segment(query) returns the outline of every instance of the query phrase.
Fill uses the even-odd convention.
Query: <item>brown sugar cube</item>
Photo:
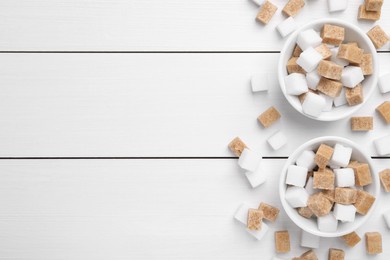
[[[321,77],[320,81],[317,86],[317,90],[326,95],[334,98],[335,97],[339,96],[343,87],[343,85],[341,82],[328,79],[324,77]]]
[[[228,146],[233,153],[237,156],[240,157],[244,149],[247,148],[246,144],[238,137],[236,137],[230,142]]]
[[[348,247],[353,247],[361,241],[361,239],[359,235],[354,231],[341,237],[341,238],[345,243]]]
[[[344,260],[345,258],[345,252],[343,251],[344,250],[331,248],[329,249],[328,260]]]
[[[382,28],[378,25],[377,25],[371,29],[367,32],[368,37],[370,38],[376,48],[378,49],[382,47],[389,41],[389,37]]]
[[[373,71],[373,68],[372,55],[367,53],[365,54],[363,54],[362,59],[360,64],[357,64],[351,63],[351,65],[358,66],[362,69],[363,75],[372,75]]]
[[[337,64],[331,61],[326,60],[322,60],[319,64],[317,68],[317,71],[319,75],[328,79],[339,80],[341,80],[342,70],[343,72],[343,66]]]
[[[345,44],[350,45],[357,47],[359,47],[359,46],[357,42],[349,42]]]
[[[345,93],[346,98],[349,106],[354,106],[360,104],[364,101],[363,90],[362,86],[359,82],[359,84],[353,88],[346,88]]]
[[[302,50],[298,45],[295,45],[295,48],[294,48],[292,56],[295,57],[299,57],[303,51]]]
[[[365,9],[368,11],[380,11],[382,7],[383,3],[383,0],[365,0],[364,5],[365,5]]]
[[[262,124],[264,128],[268,128],[270,126],[280,118],[281,116],[277,109],[273,106],[269,108],[258,117],[258,121]]]
[[[300,258],[302,260],[316,260],[318,259],[314,251],[312,250],[310,250],[306,252],[301,255]]]
[[[290,247],[290,239],[288,231],[276,231],[274,235],[275,235],[275,248],[277,253],[285,253],[290,252],[291,248]]]
[[[297,14],[302,9],[305,4],[305,1],[303,0],[289,0],[285,6],[284,7],[282,11],[285,15],[289,16],[293,16]]]
[[[368,131],[373,130],[373,117],[352,117],[351,120],[351,127],[352,131]]]
[[[323,196],[327,198],[331,203],[334,203],[335,201],[335,190],[324,190],[320,192]]]
[[[382,171],[379,174],[381,182],[383,187],[386,192],[390,192],[390,169],[386,169]]]
[[[332,170],[328,168],[327,168],[314,172],[313,177],[313,187],[314,189],[333,190],[334,188],[335,176]]]
[[[366,215],[371,207],[375,201],[375,197],[370,194],[367,192],[362,190],[358,190],[357,193],[357,197],[356,201],[354,205],[356,209],[357,212],[362,215]]]
[[[316,51],[322,55],[323,59],[327,60],[328,59],[332,56],[332,53],[329,47],[325,44],[322,44],[318,46],[315,49]]]
[[[249,209],[248,211],[247,228],[250,230],[261,230],[262,222],[262,220],[264,216],[262,211],[257,209]]]
[[[289,74],[293,73],[297,73],[306,74],[305,70],[299,65],[298,65],[296,61],[297,61],[298,57],[292,57],[288,60],[287,65],[287,70]]]
[[[357,191],[356,189],[348,188],[341,188],[339,187],[335,189],[335,202],[341,204],[346,205],[350,205],[355,203],[357,198]]]
[[[347,167],[348,168],[352,168],[360,163],[357,161],[351,160],[353,161],[350,161]]]
[[[316,153],[315,159],[314,159],[319,168],[324,169],[328,163],[331,158],[333,154],[334,149],[331,147],[327,145],[323,144],[321,144]]]
[[[376,111],[379,112],[379,113],[387,124],[390,124],[390,101],[386,101],[376,108]]]
[[[360,5],[358,11],[358,18],[359,20],[363,20],[376,21],[380,19],[381,15],[381,10],[377,11],[367,11],[365,5],[363,4],[364,5]]]
[[[354,170],[355,176],[355,184],[358,186],[365,186],[372,183],[372,178],[370,168],[368,164],[366,163],[357,163],[355,164],[350,167]]]
[[[366,246],[366,252],[371,255],[375,254],[379,254],[382,253],[382,237],[380,233],[378,232],[367,232],[366,234],[365,232]]]
[[[298,210],[298,214],[308,219],[310,219],[313,215],[313,213],[310,208],[306,207],[300,207]]]
[[[347,44],[342,44],[339,46],[339,50],[337,54],[337,57],[348,61],[348,62],[353,63],[360,64],[362,59],[363,53],[363,49],[360,49],[360,48],[353,45]]]
[[[341,44],[344,40],[345,34],[345,29],[342,27],[329,24],[324,24],[324,25],[321,31],[321,38],[323,39],[323,43],[331,44],[333,45],[337,45]]]
[[[317,193],[315,193],[309,196],[309,198],[307,202],[307,205],[314,214],[318,217],[324,216],[328,214],[331,210],[333,205],[328,199],[319,192]]]
[[[280,211],[279,209],[268,204],[262,202],[259,206],[259,211],[260,209],[263,213],[264,219],[269,220],[267,221],[275,222],[278,216]]]
[[[257,15],[256,19],[262,23],[264,24],[268,24],[268,23],[271,19],[277,10],[277,7],[273,4],[270,1],[266,0],[262,5],[258,14]]]

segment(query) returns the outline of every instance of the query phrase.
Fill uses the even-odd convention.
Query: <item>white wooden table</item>
[[[375,130],[368,133],[351,133],[348,119],[330,123],[314,122],[294,112],[282,96],[275,78],[268,94],[252,94],[249,87],[249,77],[258,70],[275,74],[278,54],[284,41],[274,29],[283,18],[279,11],[267,27],[253,21],[258,9],[248,0],[200,0],[196,1],[166,0],[0,0],[0,259],[269,259],[274,255],[273,234],[274,230],[289,229],[292,240],[292,252],[282,257],[289,258],[306,251],[298,246],[299,231],[283,212],[277,223],[272,225],[267,237],[261,242],[252,240],[231,217],[241,201],[257,204],[261,200],[281,207],[276,192],[279,173],[287,156],[300,144],[314,137],[326,135],[339,135],[360,143],[375,159],[378,170],[390,167],[390,158],[378,158],[371,141],[388,133],[390,129],[373,111],[376,106],[390,97],[377,92],[356,115],[374,115]],[[270,177],[266,184],[255,190],[250,189],[227,147],[228,142],[237,135],[263,154]],[[329,15],[324,0],[310,1],[296,19],[300,25],[313,19],[328,16],[341,18],[356,23],[366,32],[373,24],[356,21],[357,9],[363,0],[350,0],[347,12]],[[357,231],[361,236],[367,231],[383,231],[384,253],[374,259],[390,259],[390,230],[386,229],[380,213],[389,208],[390,195],[382,192],[378,207],[370,222]],[[317,253],[321,259],[327,259],[327,248],[334,247],[346,249],[347,259],[366,259],[364,242],[352,249],[345,248],[338,239],[323,239]],[[284,116],[279,123],[267,130],[261,129],[255,118],[269,105],[275,105]],[[264,140],[281,128],[290,139],[288,145],[274,153]],[[389,45],[380,50],[379,59],[382,72],[390,72]],[[390,33],[390,1],[385,0],[380,25]],[[273,0],[280,8],[285,0]]]

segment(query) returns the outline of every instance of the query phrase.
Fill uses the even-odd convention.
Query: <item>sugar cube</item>
[[[331,61],[323,60],[321,60],[317,68],[317,70],[318,74],[328,79],[339,80],[341,80],[342,70],[343,72],[343,66],[337,64]]]
[[[345,94],[348,105],[351,106],[357,105],[363,103],[364,99],[363,92],[363,88],[361,84],[359,83],[356,87],[352,88],[346,88]]]
[[[302,52],[302,49],[296,44],[294,48],[292,56],[295,57],[299,57]]]
[[[252,235],[255,239],[260,240],[258,241],[262,240],[262,239],[268,231],[269,229],[268,225],[266,223],[262,223],[262,227],[261,230],[252,230],[246,229],[248,233]]]
[[[331,49],[332,55],[330,59],[332,61],[344,67],[348,65],[349,63],[349,62],[343,59],[337,57],[337,55],[339,51],[339,47],[336,47]]]
[[[383,216],[384,218],[387,226],[390,230],[390,210],[389,210],[387,211],[383,214]]]
[[[301,235],[300,246],[310,248],[319,248],[320,238],[320,237],[313,235],[303,230],[301,230]]]
[[[316,165],[315,161],[314,163],[315,154],[313,151],[309,150],[306,150],[301,153],[301,155],[297,158],[296,163],[297,165],[302,167],[307,168],[308,171],[312,171]]]
[[[386,192],[390,192],[390,169],[384,169],[386,170],[382,170],[379,174],[381,182],[383,187]]]
[[[389,154],[390,154],[390,135],[386,135],[388,136],[385,136],[375,140],[374,143],[377,153],[382,156]]]
[[[340,92],[339,96],[335,97],[334,100],[334,106],[337,107],[342,106],[346,104],[347,104],[347,98],[346,100],[345,89],[347,89],[343,87]]]
[[[262,211],[257,209],[249,209],[248,211],[247,228],[250,230],[260,230],[262,225],[262,220],[264,216]]]
[[[341,82],[333,80],[328,79],[324,77],[323,76],[320,80],[320,81],[317,86],[317,90],[326,95],[330,97],[334,98],[340,95],[343,85]]]
[[[314,187],[313,178],[311,175],[308,179],[308,180],[306,184],[305,189],[307,190],[308,194],[312,194],[317,192],[317,191]]]
[[[252,188],[255,188],[259,186],[264,183],[267,179],[267,173],[263,168],[261,162],[260,164],[254,172],[250,171],[246,171],[245,174],[246,177]]]
[[[341,44],[344,40],[345,36],[345,29],[342,27],[334,25],[328,24],[324,24],[324,25],[321,31],[321,36],[323,40],[323,43],[325,43],[337,46]]]
[[[345,256],[345,252],[343,250],[339,249],[330,248],[329,251],[328,256],[328,260],[344,260]]]
[[[358,235],[355,231],[340,237],[345,243],[348,247],[353,247],[361,241],[361,239],[359,235]]]
[[[306,72],[310,72],[316,69],[318,65],[323,58],[321,54],[314,49],[313,47],[309,46],[309,47],[305,49],[297,60],[297,64],[301,66]]]
[[[239,157],[245,148],[247,148],[246,144],[238,137],[236,137],[230,142],[228,146],[233,153],[237,156]]]
[[[274,106],[270,107],[265,111],[258,117],[258,121],[262,124],[264,128],[268,128],[269,127],[281,117],[280,113],[278,111]]]
[[[343,11],[347,9],[348,5],[348,0],[328,0],[328,6],[329,12],[334,12]]]
[[[268,91],[268,87],[270,83],[269,76],[269,74],[265,73],[259,73],[251,76],[251,84],[252,92],[257,92]]]
[[[241,223],[245,225],[246,226],[247,224],[248,212],[250,208],[250,206],[248,204],[244,203],[242,203],[238,208],[235,213],[234,216],[235,220],[236,220]]]
[[[274,233],[275,239],[275,249],[277,253],[286,253],[290,251],[290,239],[289,234],[287,230],[283,231],[277,231]]]
[[[318,229],[323,232],[334,232],[337,230],[338,224],[338,220],[331,214],[330,214],[320,217],[317,218]]]
[[[300,73],[292,73],[289,75],[285,76],[285,78],[286,92],[291,95],[299,95],[308,91],[308,86],[306,80],[305,75],[304,75]]]
[[[351,117],[351,127],[352,131],[368,131],[373,130],[373,117],[369,116],[371,117]]]
[[[302,260],[317,260],[318,258],[313,250],[310,250],[306,252],[301,255],[299,259]]]
[[[335,189],[335,202],[339,204],[348,205],[354,204],[356,202],[357,196],[357,191],[356,189],[346,188],[341,188],[339,187]]]
[[[355,178],[355,184],[358,186],[365,186],[372,183],[372,179],[371,172],[369,165],[366,163],[356,163],[350,167],[354,170]]]
[[[336,219],[345,222],[352,222],[355,220],[356,208],[352,205],[344,205],[336,203],[334,206],[333,213]]]
[[[306,78],[307,84],[310,89],[315,90],[317,89],[317,86],[320,81],[321,77],[317,72],[316,70],[313,71],[306,74]]]
[[[287,137],[280,131],[278,131],[267,140],[268,144],[275,150],[277,150],[284,146],[287,142]]]
[[[376,48],[378,49],[382,47],[388,42],[390,38],[389,37],[382,28],[378,25],[375,26],[367,32],[368,37],[370,38]]]
[[[329,162],[333,154],[334,149],[331,147],[325,144],[321,144],[316,153],[315,159],[315,163],[320,167],[318,168],[324,169]]]
[[[365,0],[364,5],[365,3],[365,9],[369,11],[380,11],[382,7],[384,0]]]
[[[359,6],[358,11],[358,18],[359,20],[363,20],[376,21],[380,19],[381,15],[381,11],[370,11],[366,10],[366,8],[364,4],[363,4]]]
[[[300,33],[297,38],[297,43],[299,46],[303,51],[311,47],[313,48],[316,47],[322,43],[322,39],[318,33],[312,29],[308,29]]]
[[[302,109],[304,113],[313,117],[318,117],[326,106],[326,100],[322,97],[316,94],[309,92],[308,92],[302,104]]]
[[[342,169],[336,169],[334,170],[336,181],[336,186],[339,187],[351,187],[355,185],[355,177],[354,170],[351,168],[344,168]]]
[[[289,205],[294,208],[305,207],[307,206],[307,202],[309,197],[309,195],[305,189],[301,187],[291,186],[293,187],[288,187],[285,194],[285,198]]]
[[[364,80],[364,76],[361,68],[359,67],[352,66],[348,66],[346,67],[345,67],[342,73],[341,81],[345,87],[352,88],[356,87],[358,84]]]
[[[306,74],[305,70],[299,65],[298,66],[297,61],[298,57],[292,57],[288,60],[287,65],[287,70],[289,74],[295,73]]]
[[[390,73],[388,73],[386,74],[381,76],[379,79],[378,83],[381,93],[386,93],[390,92],[390,83],[389,85],[390,79]]]
[[[330,213],[331,210],[333,205],[322,193],[318,192],[309,196],[309,198],[307,202],[307,205],[310,209],[317,217],[321,217],[326,215]]]
[[[279,31],[280,34],[283,38],[290,34],[291,33],[296,30],[297,26],[297,24],[293,18],[292,16],[282,22],[278,24],[279,25],[275,28]]]
[[[366,252],[371,255],[375,254],[379,254],[382,253],[382,237],[380,233],[378,232],[367,232],[366,234],[365,232],[366,246]]]
[[[323,109],[323,112],[327,112],[332,110],[333,108],[333,98],[321,93],[318,95],[322,96],[325,100],[326,105],[325,106]]]
[[[363,190],[358,190],[357,192],[357,196],[356,201],[354,205],[356,209],[357,212],[362,215],[366,215],[376,200],[374,196],[373,196],[369,193]]]
[[[325,60],[329,59],[332,55],[332,53],[330,49],[327,44],[324,44],[324,43],[320,45],[315,48],[315,50],[321,54],[324,60]]]
[[[348,147],[342,145],[337,143],[334,147],[334,150],[330,163],[336,165],[343,167],[347,167],[351,158],[352,152],[352,148]]]
[[[376,111],[380,114],[384,121],[388,124],[390,124],[390,101],[386,101],[376,108]]]
[[[305,4],[305,1],[303,0],[289,0],[285,6],[284,7],[282,11],[285,15],[290,16],[290,17],[295,15],[302,9]]]
[[[318,171],[314,172],[313,179],[313,186],[315,189],[319,189],[330,190],[334,189],[335,176],[332,170],[328,168],[324,168],[326,169],[319,169]]]
[[[341,58],[346,60],[350,62],[351,63],[355,63],[360,64],[361,62],[364,50],[354,45],[348,44],[341,44],[339,47],[339,51],[337,55],[338,58]]]
[[[373,64],[372,55],[367,53],[365,54],[363,54],[362,59],[360,65],[361,68],[364,76],[368,75],[372,75],[373,73]]]
[[[308,169],[300,166],[292,165],[290,165],[287,170],[286,184],[295,186],[300,187],[304,187],[306,182],[307,175]]]
[[[306,207],[301,207],[299,208],[298,209],[298,214],[306,218],[310,219],[313,215],[313,213],[310,208]]]
[[[262,159],[262,157],[256,153],[249,149],[245,148],[242,153],[240,157],[239,156],[238,164],[242,169],[253,172],[257,169]]]
[[[275,207],[270,205],[263,202],[261,202],[259,206],[259,211],[260,209],[263,213],[264,219],[269,220],[267,221],[275,222],[278,216],[280,211],[279,209]]]
[[[265,0],[265,1],[261,6],[260,10],[256,17],[256,19],[260,22],[264,24],[268,24],[268,23],[274,15],[278,8],[268,0]]]

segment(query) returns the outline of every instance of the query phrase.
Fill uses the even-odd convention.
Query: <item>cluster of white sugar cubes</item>
[[[328,8],[329,12],[337,12],[346,10],[348,6],[348,0],[328,0]]]
[[[316,236],[303,230],[301,230],[301,235],[300,246],[310,248],[319,248],[320,242],[320,237],[318,236]]]
[[[254,207],[250,207],[248,204],[244,203],[239,206],[234,215],[234,219],[245,226],[247,232],[252,235],[255,239],[260,240],[262,239],[267,232],[269,228],[267,224],[264,222],[262,222],[261,227],[261,229],[257,230],[251,230],[247,228],[248,214],[249,209]]]
[[[297,27],[297,25],[293,17],[291,16],[279,24],[278,25],[276,28],[280,34],[283,38],[285,37],[294,31]]]

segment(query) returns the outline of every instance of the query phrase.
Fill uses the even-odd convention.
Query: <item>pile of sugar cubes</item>
[[[295,165],[289,165],[287,172],[286,183],[288,186],[285,195],[285,199],[291,207],[296,209],[301,216],[309,219],[313,217],[317,218],[318,230],[325,232],[335,232],[338,227],[338,222],[354,222],[356,213],[366,215],[375,201],[375,197],[363,189],[373,182],[369,165],[365,162],[351,161],[352,148],[337,144],[333,147],[329,146],[325,144],[321,144],[316,152],[309,150],[304,151],[297,159]]]
[[[297,96],[301,102],[303,112],[313,117],[318,117],[323,112],[331,111],[335,107],[346,105],[352,106],[360,104],[364,101],[362,81],[373,72],[372,54],[367,53],[354,42],[344,43],[345,33],[345,29],[339,26],[328,24],[324,24],[320,34],[313,29],[309,29],[301,32],[297,37],[297,43],[291,57],[286,64],[288,74],[285,78],[286,94]]]

